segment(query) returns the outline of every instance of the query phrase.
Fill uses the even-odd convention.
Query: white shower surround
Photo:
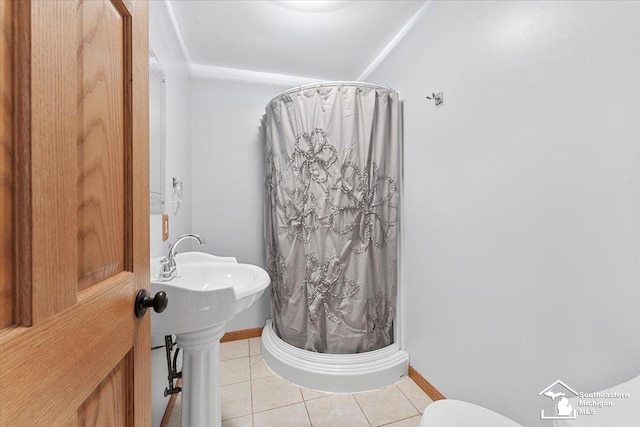
[[[318,353],[300,349],[285,342],[277,336],[273,329],[271,320],[267,320],[266,324],[262,332],[262,351],[263,359],[270,369],[283,378],[297,385],[319,391],[335,393],[351,393],[368,391],[385,387],[394,384],[408,374],[409,354],[400,348],[397,342],[386,347],[372,351],[354,354],[338,354]]]
[[[402,170],[403,159],[401,149],[400,160],[401,164],[398,188],[400,194],[398,244],[398,287],[396,305],[396,316],[394,322],[394,343],[378,350],[354,354],[338,354],[320,353],[304,350],[291,345],[282,340],[273,329],[272,320],[267,320],[262,332],[262,356],[269,368],[281,377],[296,385],[315,390],[332,393],[354,393],[374,390],[392,385],[408,375],[409,355],[404,346],[405,332],[403,287],[401,279],[403,270],[402,254],[404,239],[404,232],[402,226],[403,215],[402,204],[403,197]]]
[[[404,296],[402,279],[404,275],[404,265],[402,256],[404,249],[404,150],[403,108],[402,93],[396,90],[400,100],[400,125],[399,174],[397,182],[397,190],[399,194],[398,211],[397,293],[395,310],[396,314],[393,325],[393,343],[381,349],[362,353],[350,354],[336,354],[312,352],[291,345],[282,340],[273,329],[272,320],[268,319],[262,331],[262,354],[264,361],[271,370],[281,377],[294,384],[314,390],[332,393],[353,393],[369,391],[390,386],[407,376],[410,358],[405,346]],[[315,86],[327,86],[357,84],[375,88],[384,86],[355,81],[336,81],[302,85],[282,92],[271,100],[300,90]]]

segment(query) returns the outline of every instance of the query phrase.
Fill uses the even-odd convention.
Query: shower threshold
[[[363,353],[351,354],[336,354],[318,353],[300,349],[285,342],[274,332],[271,320],[267,320],[266,325],[262,332],[262,354],[265,362],[273,372],[296,385],[319,391],[334,393],[353,393],[374,390],[394,384],[408,375],[409,355],[395,343],[381,349]]]

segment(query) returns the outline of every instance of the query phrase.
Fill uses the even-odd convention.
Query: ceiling
[[[193,64],[296,76],[326,80],[356,80],[385,49],[420,10],[426,0],[417,1],[350,0],[339,1],[213,0],[205,1],[183,0],[170,0],[168,4],[173,11],[186,48],[188,60]]]

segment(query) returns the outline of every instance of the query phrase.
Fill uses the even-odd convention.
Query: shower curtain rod
[[[303,90],[310,89],[316,87],[321,87],[346,86],[360,86],[375,89],[385,89],[394,92],[394,89],[370,83],[361,82],[355,81],[330,81],[328,82],[321,82],[302,85],[284,91],[278,95],[271,99],[270,103],[284,96]]]

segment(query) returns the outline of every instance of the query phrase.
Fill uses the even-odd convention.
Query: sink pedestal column
[[[224,335],[225,324],[223,323],[199,331],[176,335],[177,346],[183,351],[183,360],[182,371],[183,375],[182,394],[182,408],[181,425],[185,427],[221,427],[221,400],[219,370],[219,356],[220,338]]]

